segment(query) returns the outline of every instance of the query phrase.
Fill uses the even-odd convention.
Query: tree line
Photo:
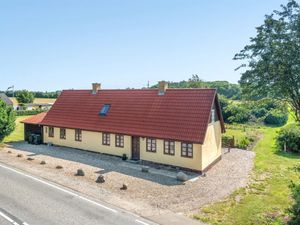
[[[242,93],[241,89],[239,84],[234,84],[227,81],[205,81],[199,78],[198,74],[193,74],[192,77],[187,80],[179,81],[180,82],[169,81],[169,87],[172,88],[216,88],[218,93],[219,94],[224,96],[229,99],[238,100],[242,98],[241,92]],[[156,88],[158,87],[157,83],[156,85],[151,86],[151,88]]]
[[[50,98],[55,99],[60,95],[61,91],[41,92],[43,91],[30,91],[30,93],[32,93],[34,98]],[[16,96],[20,94],[24,93],[24,90],[17,90],[15,91],[14,92],[14,96]],[[13,97],[13,95],[12,91],[8,91],[4,92],[8,97]]]

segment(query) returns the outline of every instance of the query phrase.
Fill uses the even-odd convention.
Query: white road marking
[[[149,225],[149,224],[140,220],[136,219],[135,221],[138,223],[145,225]]]
[[[4,213],[0,212],[0,216],[1,216],[8,221],[14,225],[20,225],[12,219],[6,215]]]
[[[47,182],[32,176],[21,172],[6,166],[2,165],[0,165],[0,167],[1,167],[8,170],[12,171],[19,174],[32,179],[36,181],[44,184],[53,188],[61,191],[78,198],[93,204],[110,211],[116,213],[117,213],[117,210],[110,208],[94,201],[86,198],[77,194],[62,188]],[[23,224],[26,225],[26,224],[27,223]],[[15,224],[18,225],[20,224]]]

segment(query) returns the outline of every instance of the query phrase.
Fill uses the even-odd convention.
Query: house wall
[[[156,139],[156,152],[147,152],[146,149],[146,142],[147,138],[141,138],[140,141],[140,156],[141,160],[151,161],[153,162],[170,165],[182,167],[200,171],[201,169],[201,145],[199,144],[193,144],[193,158],[182,157],[181,154],[181,142],[176,141],[175,144],[175,155],[170,155],[164,154],[164,140],[160,139]]]
[[[114,155],[121,156],[125,153],[131,159],[131,136],[124,135],[124,146],[123,148],[115,146],[115,134],[110,134],[110,146],[102,145],[102,132],[96,132],[86,131],[82,130],[82,142],[75,141],[75,129],[66,129],[66,139],[60,139],[60,128],[54,127],[54,137],[49,137],[49,129],[46,125],[44,128],[44,143],[48,143],[50,142],[56,145],[69,147],[98,152]]]
[[[170,155],[164,154],[164,140],[160,139],[156,139],[156,152],[146,152],[146,142],[147,138],[140,137],[140,159],[142,160],[154,162],[169,165],[187,168],[199,171],[203,170],[213,162],[221,155],[221,128],[220,123],[219,121],[209,124],[206,135],[204,145],[193,143],[193,158],[181,157],[181,142],[175,140],[175,155]],[[44,126],[44,142],[46,143],[50,142],[56,145],[70,147],[113,155],[121,156],[125,153],[131,159],[131,136],[124,135],[124,148],[116,147],[115,144],[115,134],[110,134],[110,146],[102,145],[102,133],[100,132],[82,131],[82,142],[75,141],[75,129],[66,129],[66,139],[60,139],[60,129],[56,127],[54,129],[54,138],[48,136],[49,127]]]
[[[204,143],[202,146],[201,156],[202,160],[202,166],[201,170],[205,170],[208,166],[216,160],[222,155],[221,140],[221,126],[220,121],[215,121],[217,122],[211,123],[209,124],[207,130]]]

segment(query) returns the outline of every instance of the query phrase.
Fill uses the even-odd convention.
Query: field
[[[254,169],[251,176],[251,183],[245,188],[240,189],[236,191],[228,198],[223,201],[202,208],[200,212],[193,217],[212,224],[225,225],[243,225],[266,224],[282,224],[289,218],[288,209],[292,206],[293,202],[291,190],[289,186],[292,180],[296,185],[300,183],[299,171],[295,168],[300,165],[300,155],[280,152],[276,148],[275,143],[275,139],[277,132],[280,128],[272,127],[261,127],[257,129],[264,135],[257,143],[253,149],[256,153]],[[229,131],[240,137],[246,133],[237,130],[231,129],[234,131]]]
[[[57,100],[56,99],[48,98],[35,98],[33,103],[38,104],[49,103],[53,103]],[[14,105],[17,105],[18,103],[16,99],[16,98],[11,97],[9,98],[13,101]]]
[[[31,117],[29,116],[21,116],[16,118],[16,127],[14,131],[8,136],[4,139],[4,142],[7,142],[20,141],[24,140],[24,127],[22,123],[19,122],[23,120],[26,118]]]

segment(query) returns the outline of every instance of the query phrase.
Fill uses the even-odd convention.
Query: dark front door
[[[140,138],[136,136],[132,136],[132,159],[135,160],[139,160],[140,158]]]

